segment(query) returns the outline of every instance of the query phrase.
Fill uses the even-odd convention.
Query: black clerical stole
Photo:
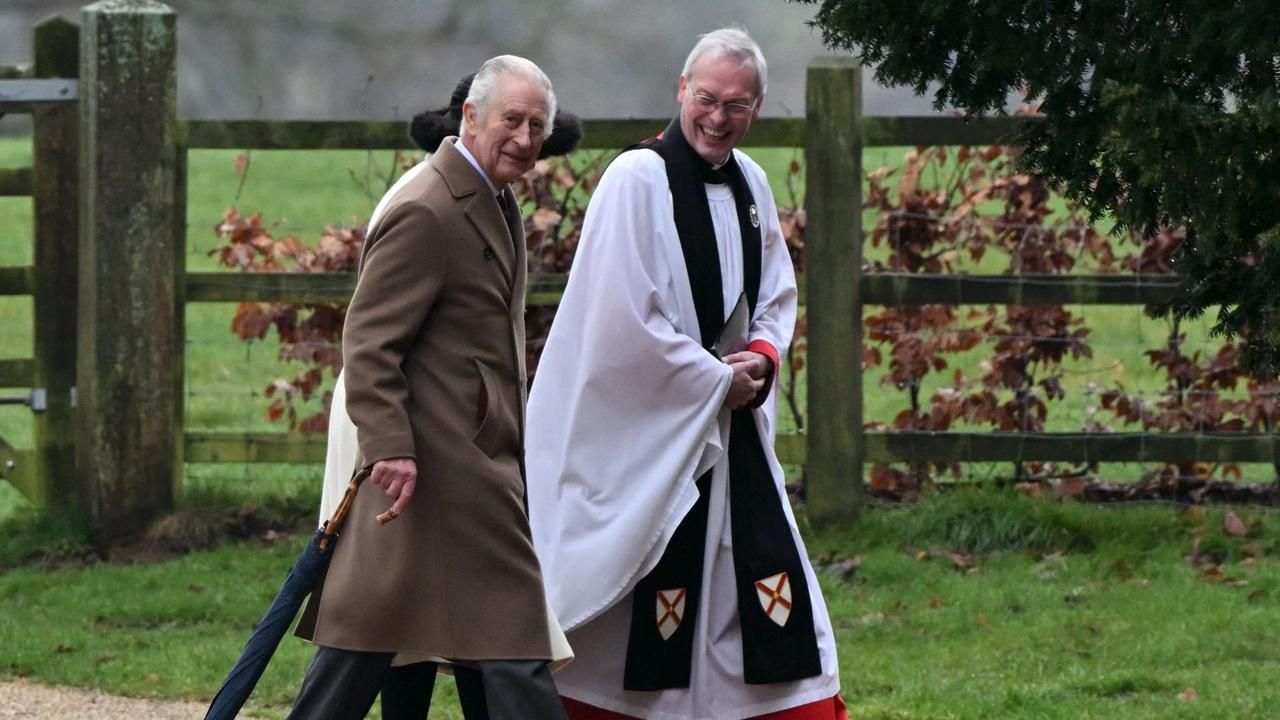
[[[732,413],[728,453],[730,517],[738,609],[742,638],[744,681],[749,684],[786,683],[822,673],[805,570],[781,504],[752,410],[743,408]],[[633,592],[632,619],[624,673],[624,689],[642,691],[690,687],[694,632],[699,616],[707,532],[711,471],[696,480],[700,498],[678,526],[656,567],[638,582]],[[724,165],[713,169],[687,142],[676,119],[657,139],[633,146],[653,150],[663,158],[672,195],[674,218],[688,272],[702,343],[709,350],[717,340],[725,315],[718,247],[704,184],[727,182],[733,190],[743,247],[744,289],[752,317],[758,300],[762,258],[762,244],[758,212],[745,177],[732,152]]]

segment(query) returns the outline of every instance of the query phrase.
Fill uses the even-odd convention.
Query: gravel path
[[[52,687],[20,679],[0,682],[0,720],[22,720],[75,718],[79,720],[189,720],[202,718],[207,708],[206,704],[186,702],[150,700],[112,696],[99,691],[65,687]]]

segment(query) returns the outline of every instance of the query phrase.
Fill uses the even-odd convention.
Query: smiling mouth
[[[728,131],[715,131],[705,127],[700,127],[704,135],[712,140],[720,140],[724,138],[728,135]]]

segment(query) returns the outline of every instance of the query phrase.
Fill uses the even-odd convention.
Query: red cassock
[[[840,694],[832,698],[758,716],[750,720],[848,720],[847,709]],[[563,702],[570,720],[639,720],[630,716],[599,708],[567,698]]]

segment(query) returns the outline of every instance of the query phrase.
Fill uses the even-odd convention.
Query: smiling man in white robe
[[[765,173],[736,147],[759,112],[766,85],[766,65],[758,46],[742,30],[724,29],[703,36],[690,54],[678,82],[679,116],[659,137],[623,152],[609,167],[592,196],[570,278],[536,373],[528,407],[526,451],[530,521],[551,604],[579,658],[557,675],[557,684],[573,720],[608,718],[843,719],[834,638],[826,608],[786,497],[781,469],[773,450],[776,420],[775,373],[794,331],[797,297],[794,274]]]

